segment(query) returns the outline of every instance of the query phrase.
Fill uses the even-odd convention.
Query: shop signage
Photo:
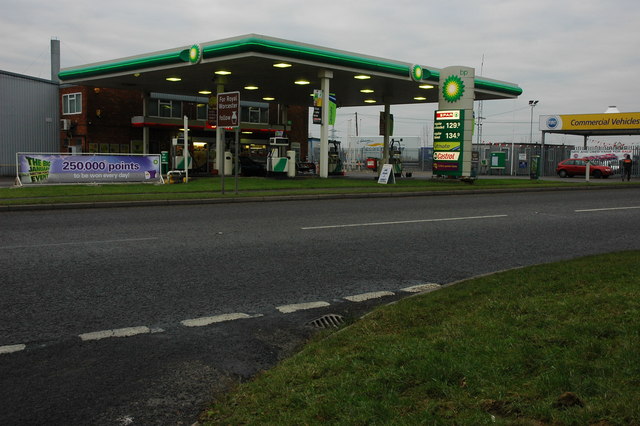
[[[18,178],[21,184],[89,183],[138,182],[159,183],[163,182],[161,174],[161,159],[160,154],[144,155],[103,155],[99,154],[83,155],[24,153],[17,153],[17,162]]]
[[[323,91],[319,89],[314,89],[313,110],[313,124],[322,124],[322,111],[323,95]]]

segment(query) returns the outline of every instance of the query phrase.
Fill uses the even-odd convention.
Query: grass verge
[[[575,260],[508,271],[464,282],[380,308],[347,328],[310,342],[300,353],[222,397],[201,416],[204,424],[440,424],[476,425],[481,424],[580,424],[619,425],[640,424],[640,270],[637,264],[640,252],[634,251],[582,258]]]
[[[279,179],[251,178],[238,178],[238,195],[235,194],[235,181],[232,177],[225,179],[225,194],[222,194],[221,178],[198,177],[185,184],[158,185],[146,184],[87,185],[59,185],[27,186],[16,188],[0,188],[0,205],[12,205],[128,201],[201,199],[285,195],[348,194],[353,193],[404,192],[474,190],[505,188],[535,188],[599,186],[604,183],[588,183],[577,181],[560,182],[556,181],[518,179],[479,179],[472,185],[455,180],[411,179],[399,179],[396,185],[381,185],[372,179],[336,178],[327,179],[313,178]]]

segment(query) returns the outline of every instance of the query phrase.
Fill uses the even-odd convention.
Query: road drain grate
[[[306,325],[311,326],[317,328],[337,328],[344,324],[344,319],[341,315],[333,314],[328,314],[306,323]]]

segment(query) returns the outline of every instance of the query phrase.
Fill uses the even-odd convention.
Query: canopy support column
[[[322,114],[320,149],[320,163],[319,178],[328,178],[328,159],[329,147],[328,143],[329,127],[329,104],[330,80],[333,76],[333,72],[328,70],[321,70],[318,74],[321,80],[322,99],[322,103],[321,116]]]
[[[389,102],[385,99],[384,112],[384,126],[383,149],[383,155],[382,164],[389,164],[389,157],[390,159],[389,150],[389,145],[391,129],[391,119],[390,106]]]

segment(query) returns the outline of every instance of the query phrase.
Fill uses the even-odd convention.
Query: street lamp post
[[[529,100],[529,105],[531,108],[530,135],[530,141],[531,145],[533,142],[532,138],[533,132],[533,112],[534,108],[538,103],[540,101],[536,100]]]
[[[533,154],[534,151],[532,147],[532,153],[530,173],[530,177],[533,179],[538,179],[540,174],[541,161],[543,154],[541,149],[539,155],[536,159]],[[535,107],[539,101],[537,100],[529,100],[529,105],[531,108],[530,133],[530,144],[533,145],[533,112]]]

